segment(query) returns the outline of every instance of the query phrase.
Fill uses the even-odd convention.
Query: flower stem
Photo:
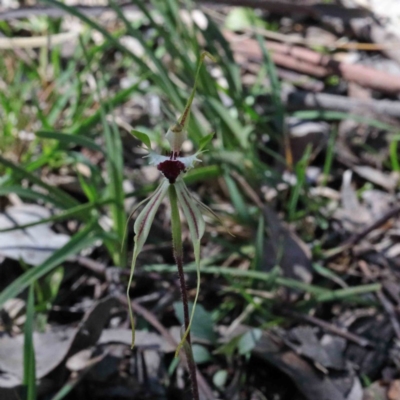
[[[169,196],[171,207],[171,222],[174,257],[177,265],[183,306],[185,330],[187,330],[190,321],[189,314],[188,298],[183,267],[183,251],[181,229],[181,223],[175,186],[172,183],[169,187]],[[192,389],[193,399],[195,400],[199,400],[198,387],[196,373],[196,368],[192,353],[190,331],[186,338],[187,343],[184,347],[186,354]]]

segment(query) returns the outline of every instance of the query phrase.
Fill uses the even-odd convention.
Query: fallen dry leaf
[[[65,234],[59,234],[50,229],[50,224],[46,223],[25,228],[6,232],[0,232],[0,255],[8,257],[17,260],[22,259],[26,264],[33,265],[40,265],[57,250],[62,247],[69,241],[70,237]],[[0,230],[5,229],[40,221],[51,216],[50,211],[44,207],[32,204],[26,204],[7,208],[5,212],[0,214]]]
[[[392,381],[389,387],[387,394],[389,400],[399,400],[400,398],[400,381],[399,379],[395,379],[397,380]]]

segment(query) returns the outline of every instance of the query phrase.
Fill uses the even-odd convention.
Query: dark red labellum
[[[185,171],[185,165],[181,162],[177,160],[167,160],[157,165],[157,169],[169,180],[170,184],[173,184],[181,173]]]

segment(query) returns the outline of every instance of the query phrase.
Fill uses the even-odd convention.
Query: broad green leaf
[[[239,354],[244,355],[250,353],[254,348],[256,344],[259,340],[261,338],[262,332],[260,329],[253,329],[248,331],[243,335],[242,335],[238,343],[238,348]]]
[[[202,138],[199,143],[199,150],[197,151],[202,151],[210,142],[214,136],[214,133],[210,133]]]
[[[201,345],[197,344],[193,344],[192,346],[193,358],[197,365],[198,364],[209,362],[212,360],[212,356],[207,348]]]
[[[194,312],[195,316],[191,328],[191,332],[196,338],[203,339],[212,343],[213,343],[217,340],[217,336],[214,330],[215,323],[212,319],[211,313],[205,310],[203,306],[200,303],[196,308]],[[184,324],[184,319],[182,302],[174,302],[174,309],[175,313],[181,324]],[[189,313],[193,312],[193,303],[189,303]]]
[[[216,165],[208,165],[206,166],[198,167],[194,169],[189,170],[187,174],[185,175],[183,179],[185,183],[190,185],[190,184],[201,181],[204,182],[205,180],[212,179],[218,177],[222,175],[222,170]]]
[[[220,370],[216,372],[213,377],[213,382],[216,387],[220,389],[224,388],[224,387],[226,384],[228,376],[228,371],[226,370]]]
[[[151,143],[149,138],[148,135],[142,132],[136,130],[132,130],[131,133],[131,134],[139,140],[149,149],[151,149]]]

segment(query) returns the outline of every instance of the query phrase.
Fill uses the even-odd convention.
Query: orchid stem
[[[189,312],[188,297],[186,287],[185,277],[183,267],[183,254],[181,221],[178,206],[177,193],[174,185],[172,183],[169,187],[169,196],[171,208],[171,225],[174,256],[178,270],[183,307],[185,331],[188,329],[190,321]],[[183,346],[185,350],[191,383],[192,394],[194,400],[199,400],[198,385],[196,375],[196,368],[192,353],[191,340],[190,331],[185,339],[188,345]]]

